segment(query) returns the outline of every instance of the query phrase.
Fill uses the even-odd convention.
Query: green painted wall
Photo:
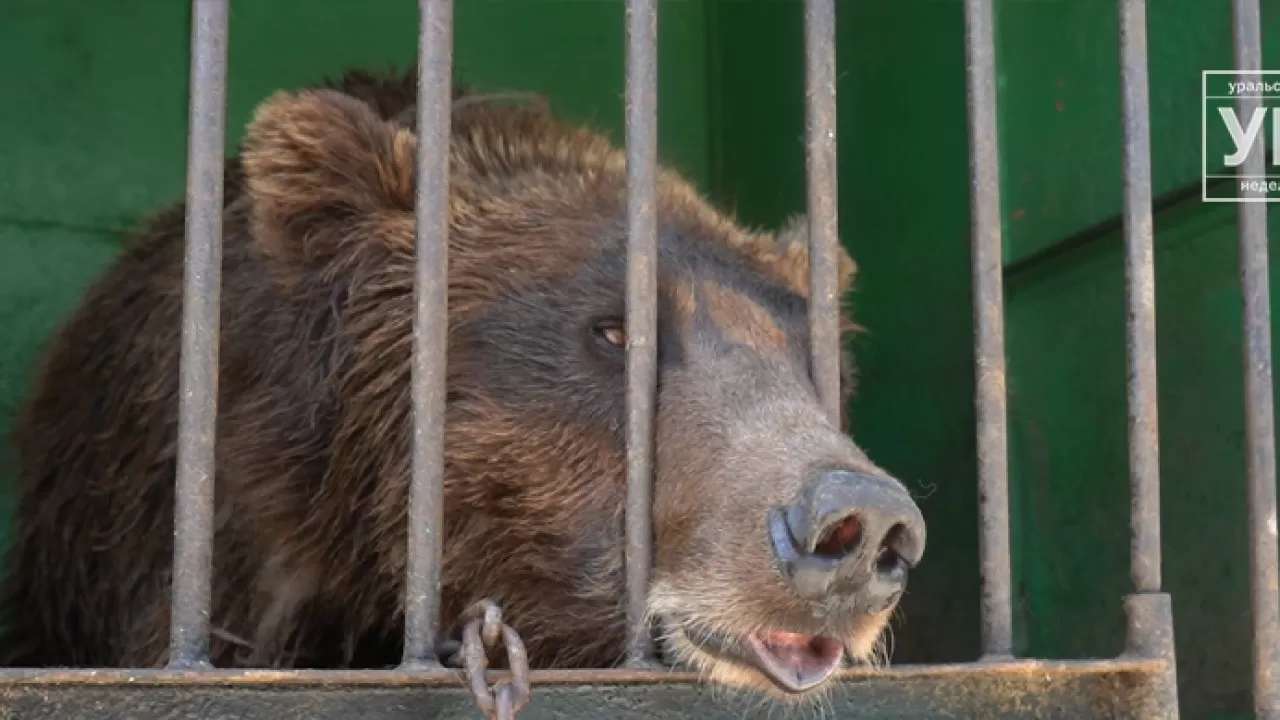
[[[1125,636],[1121,597],[1128,589],[1129,509],[1123,271],[1121,132],[1117,14],[1112,0],[999,2],[1000,117],[1003,158],[1011,469],[1013,483],[1017,646],[1020,653],[1049,657],[1086,657],[1119,653]],[[1184,718],[1246,717],[1249,709],[1250,641],[1247,516],[1244,468],[1242,352],[1236,207],[1200,203],[1201,70],[1230,68],[1232,61],[1230,0],[1163,0],[1148,6],[1152,163],[1159,210],[1156,216],[1157,309],[1165,588],[1173,595]],[[1263,0],[1264,67],[1280,67],[1280,2]]]
[[[1119,214],[1122,198],[1118,17],[1115,0],[1039,0],[1035,2],[998,2],[1002,148],[1006,178],[1004,198],[1008,223],[1006,258],[1014,263]],[[1201,126],[1200,111],[1201,70],[1232,67],[1231,0],[1162,0],[1148,4],[1152,161],[1157,196],[1199,183]],[[1267,1],[1268,36],[1274,36],[1277,3]]]
[[[1052,657],[1112,656],[1122,650],[1125,628],[1120,596],[1131,588],[1127,563],[1129,549],[1124,316],[1114,310],[1124,305],[1123,237],[1112,231],[1051,260],[1019,272],[1009,280],[1010,424],[1017,532],[1023,560],[1018,565],[1020,652]],[[1194,199],[1161,213],[1157,221],[1157,295],[1165,588],[1173,594],[1184,717],[1235,717],[1249,709],[1250,640],[1247,515],[1244,453],[1242,355],[1237,240],[1234,206],[1207,207]]]
[[[1057,657],[1112,655],[1123,640],[1122,594],[1128,590],[1122,240],[1115,222],[1121,201],[1118,64],[1114,0],[997,1],[1008,296],[1010,428],[1017,642],[1022,654]],[[964,661],[978,655],[977,540],[962,3],[957,0],[842,0],[838,17],[841,232],[861,266],[855,303],[869,333],[855,341],[860,375],[853,431],[872,456],[916,491],[930,524],[930,548],[896,627],[896,662]],[[6,427],[45,337],[116,250],[119,234],[141,215],[183,195],[186,118],[188,10],[173,0],[0,0],[0,93],[11,101],[0,117],[0,429]],[[1166,586],[1174,595],[1185,718],[1247,716],[1249,641],[1238,282],[1233,208],[1190,201],[1158,213],[1157,268]],[[800,0],[666,0],[661,5],[660,136],[662,154],[747,223],[772,224],[804,208],[802,23]],[[621,0],[462,0],[456,13],[459,78],[486,89],[543,91],[566,113],[622,136],[624,24]],[[305,83],[348,67],[411,63],[416,23],[413,0],[309,0],[305,15],[294,0],[258,0],[233,4],[228,148],[257,102],[275,88]],[[1150,6],[1152,145],[1157,193],[1198,190],[1200,69],[1229,66],[1230,0],[1163,0]],[[1263,0],[1268,67],[1280,67],[1280,0]],[[11,470],[7,446],[0,446],[0,479]]]

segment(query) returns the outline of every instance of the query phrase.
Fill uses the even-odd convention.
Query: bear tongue
[[[747,655],[753,659],[757,668],[784,690],[795,693],[806,691],[826,680],[840,664],[843,654],[843,644],[827,638],[797,633],[779,631],[749,635],[745,643]]]

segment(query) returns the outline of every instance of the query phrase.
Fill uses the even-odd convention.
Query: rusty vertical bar
[[[627,662],[634,667],[651,664],[652,643],[645,620],[648,584],[652,559],[652,518],[651,513],[654,415],[656,406],[657,258],[656,178],[657,149],[657,0],[626,0],[627,45],[626,54],[626,148],[628,177],[627,220],[628,235],[626,324],[627,328],[627,499],[626,504]]]
[[[1144,698],[1134,700],[1140,715],[1175,720],[1179,716],[1171,597],[1161,591],[1160,495],[1154,245],[1150,143],[1150,118],[1146,18],[1146,0],[1118,0],[1123,138],[1124,217],[1129,465],[1131,492],[1131,577],[1135,591],[1125,598],[1127,629],[1127,653],[1165,660],[1166,667]]]
[[[1276,469],[1270,318],[1267,206],[1260,193],[1249,190],[1239,209],[1241,278],[1243,301],[1243,313],[1247,475],[1249,491],[1249,516],[1253,628],[1253,687],[1255,714],[1259,720],[1280,720],[1280,602],[1278,580]],[[1233,0],[1233,16],[1236,70],[1247,72],[1261,70],[1262,58],[1259,0]],[[1241,176],[1261,176],[1265,174],[1264,148],[1255,142],[1240,170]],[[1241,118],[1250,118],[1262,102],[1255,94],[1241,94],[1236,105]]]
[[[1000,189],[996,102],[993,0],[965,0],[968,126],[971,171],[972,253],[973,297],[975,320],[975,362],[978,475],[981,519],[980,544],[982,587],[982,640],[984,657],[993,658],[1012,656],[1011,576],[1008,513],[1007,425],[1006,412]]]
[[[420,20],[418,40],[416,232],[415,308],[411,388],[414,426],[408,524],[403,663],[405,667],[435,667],[440,664],[434,646],[439,625],[443,519],[444,427],[446,386],[448,231],[449,163],[453,41],[453,0],[419,0]]]
[[[811,367],[819,399],[831,422],[838,427],[840,419],[839,319],[838,314],[838,190],[835,0],[804,0],[807,206],[809,229],[810,275],[810,293],[808,313],[811,342]]]
[[[1131,486],[1131,575],[1136,593],[1160,592],[1161,584],[1160,503],[1154,263],[1146,26],[1146,0],[1120,0],[1121,77],[1124,143],[1124,221],[1127,322],[1129,430],[1129,455]]]
[[[193,0],[183,302],[180,364],[174,542],[169,659],[168,666],[178,668],[204,667],[209,664],[215,451],[217,405],[226,85],[227,81],[228,0]]]

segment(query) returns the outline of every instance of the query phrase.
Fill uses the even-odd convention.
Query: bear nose
[[[866,613],[882,612],[898,600],[905,588],[908,570],[920,562],[925,548],[926,530],[923,516],[904,488],[889,478],[840,469],[819,475],[793,503],[771,510],[768,521],[771,545],[780,573],[796,593],[809,600],[844,599]]]

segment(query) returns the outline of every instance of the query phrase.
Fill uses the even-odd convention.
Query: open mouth
[[[744,643],[745,654],[755,661],[754,666],[777,684],[781,689],[797,693],[806,691],[824,682],[840,666],[844,649],[842,644],[829,638],[798,633],[776,631],[768,633],[758,633],[748,636]]]
[[[840,667],[844,652],[844,645],[836,640],[821,636],[785,631],[756,632],[743,638],[738,647],[732,649],[718,638],[710,636],[701,637],[700,649],[722,660],[750,667],[765,676],[783,691],[795,694],[803,693],[823,683]]]

